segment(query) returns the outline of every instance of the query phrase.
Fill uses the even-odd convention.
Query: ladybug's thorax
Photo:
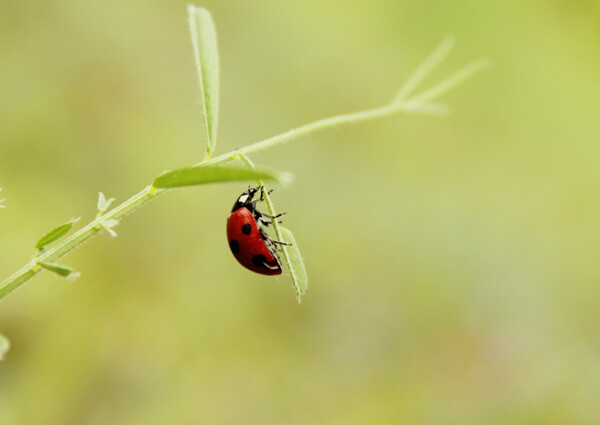
[[[232,208],[232,212],[233,212],[243,207],[245,207],[253,213],[255,208],[255,202],[252,202],[253,197],[258,190],[257,188],[250,188],[243,192],[237,200]]]

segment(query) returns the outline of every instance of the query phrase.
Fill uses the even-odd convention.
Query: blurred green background
[[[476,57],[490,57],[495,67],[442,98],[454,111],[449,119],[403,115],[327,131],[251,157],[256,163],[294,172],[294,184],[274,191],[273,198],[295,235],[309,268],[309,290],[301,306],[296,303],[289,277],[269,278],[250,273],[235,262],[225,240],[225,219],[243,184],[231,184],[173,191],[122,220],[116,240],[103,233],[62,261],[83,273],[74,283],[43,272],[0,304],[0,329],[14,344],[0,370],[0,421],[1,425],[109,424],[600,424],[600,167],[600,5],[594,0],[485,1],[305,0],[213,1],[198,4],[210,9],[217,25],[221,64],[221,100],[218,154],[323,117],[387,103],[406,77],[448,31],[456,35],[458,48],[428,83],[433,83]],[[122,201],[143,188],[161,171],[197,162],[205,154],[200,143],[199,98],[184,1],[62,1],[0,0],[0,184],[7,208],[0,210],[0,270],[4,278],[28,261],[42,233],[72,217],[93,218],[98,191]]]

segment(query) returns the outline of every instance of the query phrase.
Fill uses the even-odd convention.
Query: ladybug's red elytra
[[[254,272],[266,275],[278,275],[282,273],[281,265],[275,250],[275,244],[287,245],[286,243],[270,239],[263,228],[271,223],[263,218],[275,219],[286,213],[283,213],[273,216],[260,212],[256,209],[256,203],[263,200],[263,187],[249,188],[241,194],[235,203],[227,220],[227,237],[232,254],[242,266]],[[259,199],[253,200],[254,196],[260,189],[261,195]]]

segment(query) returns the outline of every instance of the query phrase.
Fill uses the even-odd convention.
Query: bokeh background
[[[592,0],[487,1],[303,0],[206,1],[218,29],[222,86],[218,150],[222,153],[320,118],[386,103],[413,69],[448,32],[459,40],[454,54],[426,83],[431,84],[479,56],[492,59],[495,67],[442,98],[454,111],[449,119],[402,115],[323,132],[251,157],[256,163],[294,172],[295,182],[273,194],[306,259],[310,288],[301,306],[296,303],[289,277],[270,278],[252,274],[236,264],[225,241],[225,219],[243,184],[231,184],[173,191],[122,220],[116,240],[103,233],[61,261],[83,273],[75,283],[42,272],[0,304],[0,329],[14,344],[0,368],[0,423],[4,425],[139,424],[600,424],[600,54],[600,5]],[[33,245],[45,231],[71,218],[93,219],[98,191],[122,201],[143,188],[160,172],[201,160],[198,94],[184,1],[62,1],[0,0],[0,184],[7,208],[0,210],[0,270],[4,278],[25,263],[33,253]]]

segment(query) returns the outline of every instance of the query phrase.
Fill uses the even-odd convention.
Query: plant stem
[[[375,119],[395,114],[399,112],[433,115],[442,115],[446,112],[442,104],[428,103],[486,67],[488,62],[478,61],[464,68],[436,86],[420,95],[404,101],[396,99],[389,104],[379,107],[362,111],[335,116],[316,121],[244,147],[210,159],[210,152],[206,154],[205,160],[195,166],[222,164],[240,158],[251,166],[253,165],[245,155],[289,142],[301,136],[342,124],[353,123]],[[42,254],[35,257],[22,268],[0,283],[0,300],[43,269],[37,262],[46,262],[50,263],[60,258],[99,232],[103,229],[102,222],[111,219],[119,219],[142,205],[154,197],[169,189],[159,189],[149,186],[140,192],[102,216],[97,218],[65,240]],[[269,199],[266,203],[271,215],[273,207]],[[274,224],[277,237],[282,238],[278,226]]]
[[[273,146],[283,144],[305,135],[341,124],[354,123],[375,119],[402,112],[429,114],[438,115],[434,109],[423,108],[424,104],[414,102],[408,107],[404,104],[399,103],[387,105],[371,109],[327,118],[298,127],[277,135],[225,154],[220,155],[208,161],[197,164],[197,166],[204,165],[213,165],[227,162],[238,158],[242,155],[245,155],[269,148]]]
[[[39,262],[53,262],[60,258],[99,232],[103,229],[102,223],[107,220],[112,219],[119,219],[142,205],[160,193],[165,191],[149,186],[140,192],[102,216],[94,220],[53,248],[35,257],[23,267],[15,273],[0,283],[0,300],[43,269],[37,263]]]
[[[34,258],[18,271],[0,283],[0,300],[42,270],[37,262],[54,262],[99,232],[103,229],[102,222],[109,219],[119,219],[142,205],[154,197],[169,189],[157,189],[152,186],[148,187],[100,217],[97,218],[75,233],[54,247]],[[266,149],[276,145],[288,142],[301,136],[341,124],[359,122],[386,116],[401,112],[435,114],[435,109],[424,108],[422,104],[412,103],[409,109],[405,104],[396,103],[363,111],[341,115],[320,120],[291,130],[245,147],[202,162],[196,165],[213,165],[228,162],[237,158],[241,158],[249,164],[246,154]],[[280,233],[275,225],[277,236],[281,237]],[[268,209],[272,209],[272,204],[267,202]]]
[[[118,219],[139,207],[160,193],[164,192],[168,189],[159,189],[149,186],[102,216],[97,218],[53,248],[34,258],[18,271],[0,283],[0,300],[42,270],[37,262],[54,262],[102,230],[102,222],[109,219]],[[216,157],[203,162],[197,165],[218,164],[228,162],[246,155],[248,153],[259,151],[276,145],[288,142],[298,137],[340,124],[361,121],[378,118],[396,113],[402,110],[404,106],[396,104],[397,105],[389,105],[364,111],[337,116],[324,119],[293,129],[281,134],[245,147]]]

